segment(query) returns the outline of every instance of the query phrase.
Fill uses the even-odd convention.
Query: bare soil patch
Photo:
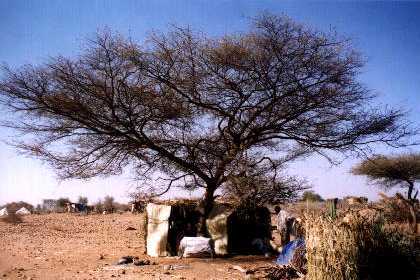
[[[240,256],[231,258],[199,259],[151,258],[144,254],[145,248],[143,222],[142,216],[129,213],[104,215],[50,214],[25,216],[22,223],[14,224],[0,222],[0,279],[244,279],[244,274],[231,268],[234,264],[246,268],[251,268],[272,263],[273,259],[256,256]],[[122,256],[136,256],[143,260],[149,260],[155,265],[136,266],[132,265],[115,265]],[[136,230],[125,230],[130,227]]]

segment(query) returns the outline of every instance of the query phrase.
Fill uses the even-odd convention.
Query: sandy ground
[[[249,268],[270,263],[274,260],[256,256],[248,256],[220,259],[185,259],[179,260],[175,258],[150,258],[144,254],[143,228],[141,215],[134,215],[130,213],[105,215],[51,214],[25,216],[24,222],[16,225],[0,222],[0,279],[244,279],[244,274],[231,268],[234,264],[245,268]],[[115,265],[120,258],[127,255],[137,256],[141,259],[148,259],[157,264],[144,266],[124,265]],[[169,270],[163,268],[168,265],[172,265],[173,269]],[[125,230],[132,226],[137,230]]]

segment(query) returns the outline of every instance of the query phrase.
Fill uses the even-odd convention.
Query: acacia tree
[[[104,197],[103,206],[103,208],[109,212],[113,213],[112,212],[114,211],[115,207],[114,197],[108,195]]]
[[[65,208],[68,203],[72,203],[71,202],[69,198],[60,197],[62,198],[58,198],[57,201],[57,207],[61,208]]]
[[[325,34],[295,23],[287,18],[270,15],[263,15],[253,20],[248,32],[217,37],[212,37],[183,28],[176,28],[165,34],[153,34],[143,43],[138,44],[121,36],[104,33],[91,40],[83,53],[75,58],[56,57],[38,66],[28,65],[18,69],[4,69],[0,85],[2,102],[21,116],[20,121],[8,125],[33,136],[16,145],[21,149],[50,163],[62,178],[88,178],[100,175],[118,174],[129,165],[144,182],[160,180],[165,183],[161,193],[179,185],[194,186],[204,189],[204,218],[212,208],[216,190],[223,188],[237,173],[238,163],[246,156],[249,167],[265,170],[265,176],[274,181],[286,162],[311,153],[346,152],[368,149],[370,144],[380,142],[401,146],[400,140],[410,133],[401,118],[403,114],[400,110],[374,108],[371,103],[374,96],[357,79],[357,75],[364,62],[347,41],[333,34]]]
[[[412,153],[408,154],[405,154],[393,156],[387,156],[379,155],[364,161],[359,164],[352,169],[352,173],[356,175],[362,175],[367,176],[370,180],[379,185],[386,188],[401,187],[407,189],[407,197],[409,200],[416,199],[419,191],[416,191],[413,197],[413,191],[415,191],[415,183],[420,181],[420,153]]]
[[[304,191],[302,195],[302,196],[301,200],[304,201],[319,202],[323,202],[324,200],[321,195],[313,191]]]
[[[87,205],[88,203],[88,198],[83,196],[79,196],[78,199],[78,203]]]

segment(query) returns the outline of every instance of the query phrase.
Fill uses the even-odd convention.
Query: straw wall
[[[381,215],[372,211],[364,212],[350,213],[343,219],[333,220],[324,216],[313,216],[307,215],[305,224],[306,230],[306,240],[308,267],[307,279],[316,280],[321,279],[325,280],[332,279],[336,280],[341,279],[351,280],[356,279],[415,279],[416,264],[415,259],[415,238],[405,235],[399,230],[394,229],[382,219]]]

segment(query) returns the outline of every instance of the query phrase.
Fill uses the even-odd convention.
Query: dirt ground
[[[256,256],[239,256],[231,258],[199,259],[151,258],[144,254],[145,248],[143,236],[144,232],[142,216],[129,213],[102,215],[95,214],[94,215],[65,214],[50,214],[25,216],[23,224],[11,224],[0,222],[0,279],[244,279],[244,274],[231,268],[236,264],[244,268],[249,268],[272,263],[273,259]],[[119,259],[125,255],[137,256],[141,259],[147,259],[157,264],[144,266],[124,265],[116,265]],[[135,230],[125,230],[132,226]],[[167,270],[168,265],[172,265],[172,269]]]

